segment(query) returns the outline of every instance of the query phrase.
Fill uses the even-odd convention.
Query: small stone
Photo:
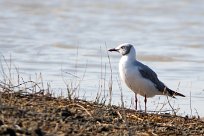
[[[4,125],[3,121],[1,119],[0,122],[0,126]]]
[[[11,128],[7,128],[7,132],[6,130],[5,134],[9,134],[11,136],[16,136],[16,134],[15,130],[14,130]]]
[[[68,117],[72,115],[74,115],[67,109],[65,109],[61,111],[61,116],[64,117]]]
[[[39,136],[43,136],[45,134],[40,128],[36,128],[38,129],[35,129],[35,133]]]

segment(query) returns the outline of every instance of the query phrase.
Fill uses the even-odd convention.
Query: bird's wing
[[[142,76],[143,77],[149,80],[154,83],[155,86],[159,91],[164,92],[164,90],[166,86],[165,87],[164,83],[161,82],[158,78],[156,73],[151,69],[147,66],[139,62],[138,61],[139,71]]]
[[[167,93],[170,96],[174,98],[175,95],[185,97],[184,95],[174,91],[168,88],[164,83],[159,80],[156,73],[151,69],[147,66],[139,62],[138,61],[139,71],[142,76],[143,77],[153,82],[156,88],[161,92],[165,94]]]

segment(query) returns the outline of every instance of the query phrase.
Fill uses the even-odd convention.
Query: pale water
[[[23,0],[0,0],[0,54],[8,60],[11,55],[12,63],[19,69],[21,78],[26,79],[36,74],[42,73],[44,82],[50,83],[54,93],[59,95],[62,91],[66,96],[65,85],[75,81],[84,76],[83,80],[80,83],[79,96],[90,100],[95,98],[98,90],[102,89],[102,96],[104,85],[106,94],[108,94],[108,83],[110,79],[110,71],[106,48],[112,48],[123,42],[128,42],[134,44],[137,51],[137,58],[149,66],[157,72],[160,79],[171,88],[185,94],[187,98],[180,98],[170,101],[175,108],[180,108],[179,114],[184,115],[188,114],[191,115],[190,104],[190,91],[192,95],[191,100],[192,114],[204,116],[204,32],[204,0],[173,0],[169,1],[163,0],[126,1],[106,0],[102,1],[88,0],[84,1],[80,0],[71,1],[67,0],[37,0],[33,1]],[[121,55],[115,53],[109,53],[112,65],[113,75],[113,104],[121,104],[120,95],[120,90],[118,86],[118,63]],[[132,106],[131,102],[135,95],[122,83],[122,88],[125,104],[128,107]],[[167,102],[166,97],[156,97],[148,99],[148,110],[155,110],[158,103]],[[143,97],[140,97],[141,108],[144,110]],[[168,105],[163,109],[172,109]],[[0,62],[3,63],[3,58]]]

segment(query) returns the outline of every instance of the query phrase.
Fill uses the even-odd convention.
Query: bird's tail
[[[174,91],[170,89],[167,87],[166,90],[168,92],[169,96],[174,97],[175,96],[179,96],[184,97],[186,96],[182,94]]]

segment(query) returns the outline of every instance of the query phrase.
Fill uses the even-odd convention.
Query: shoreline
[[[15,135],[73,135],[112,135],[116,136],[121,135],[139,135],[143,136],[154,135],[200,135],[204,134],[204,121],[198,118],[191,118],[171,115],[169,114],[159,114],[136,112],[135,110],[124,108],[119,107],[114,105],[110,106],[100,104],[79,99],[71,100],[64,98],[60,98],[52,97],[47,95],[39,94],[25,94],[9,92],[0,92],[0,135],[12,134]]]

